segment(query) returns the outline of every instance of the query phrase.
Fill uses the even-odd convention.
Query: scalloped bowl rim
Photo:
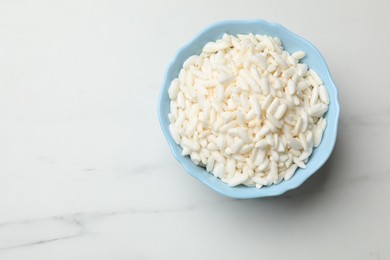
[[[158,114],[160,125],[164,135],[175,158],[185,169],[189,174],[217,192],[224,195],[232,198],[243,199],[276,196],[298,187],[312,175],[327,161],[331,154],[336,143],[338,123],[340,114],[340,110],[338,92],[325,61],[319,51],[308,41],[279,24],[262,20],[228,20],[215,23],[204,29],[194,37],[185,45],[179,49],[166,70],[158,101]],[[201,167],[195,165],[188,156],[184,157],[181,154],[181,147],[175,143],[169,131],[169,122],[168,118],[169,106],[168,88],[173,78],[177,77],[179,71],[182,67],[183,61],[191,55],[200,53],[202,47],[206,42],[220,38],[224,32],[232,34],[253,32],[277,37],[281,40],[285,50],[292,54],[293,51],[302,50],[308,55],[301,61],[309,65],[309,68],[314,68],[321,77],[324,82],[329,94],[330,100],[329,109],[325,116],[328,122],[327,128],[325,130],[321,144],[315,149],[308,162],[306,169],[299,169],[289,181],[283,181],[280,183],[259,189],[244,186],[230,187]]]

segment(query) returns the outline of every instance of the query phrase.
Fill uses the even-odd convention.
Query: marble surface
[[[390,187],[390,137],[389,40],[390,22],[388,1],[288,1],[165,1],[55,1],[1,0],[0,8],[0,260],[40,259],[340,259],[390,259]],[[239,201],[221,196],[188,175],[174,159],[159,128],[156,110],[158,93],[165,69],[177,49],[208,24],[219,20],[260,18],[279,22],[314,43],[323,54],[339,89],[342,112],[337,143],[332,157],[321,170],[298,189],[275,198]]]

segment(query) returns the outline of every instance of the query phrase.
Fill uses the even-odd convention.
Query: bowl
[[[211,25],[199,33],[187,44],[178,51],[166,71],[161,90],[158,102],[158,114],[161,127],[174,156],[182,165],[189,174],[217,192],[232,198],[243,199],[276,196],[299,186],[319,169],[327,160],[331,154],[335,144],[340,111],[337,90],[324,59],[320,53],[311,43],[279,24],[262,20],[229,20],[216,23]],[[170,111],[170,100],[168,94],[168,89],[172,80],[177,77],[184,61],[190,56],[196,54],[200,54],[202,48],[207,42],[216,40],[222,38],[224,33],[231,34],[246,34],[250,33],[267,35],[277,37],[281,40],[285,50],[291,53],[300,50],[304,51],[306,55],[301,61],[317,72],[322,79],[327,89],[330,100],[329,108],[324,117],[327,119],[327,126],[324,132],[322,142],[313,152],[307,164],[307,168],[303,169],[299,168],[291,179],[287,181],[283,181],[277,184],[258,189],[254,187],[241,186],[230,187],[219,179],[210,174],[203,168],[194,164],[188,156],[181,156],[182,148],[176,144],[171,135],[169,129],[169,122],[168,115]]]

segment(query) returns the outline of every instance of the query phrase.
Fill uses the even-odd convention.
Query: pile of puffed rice
[[[290,54],[284,50],[279,38],[262,35],[230,35],[224,34],[222,39],[208,43],[204,46],[201,54],[189,57],[184,63],[178,77],[172,81],[169,90],[170,103],[169,128],[174,141],[182,147],[182,156],[189,156],[194,163],[205,168],[230,186],[243,185],[260,187],[279,183],[283,180],[289,180],[298,168],[305,168],[313,149],[320,144],[327,120],[322,116],[328,109],[329,99],[327,91],[321,79],[315,71],[309,70],[307,65],[299,62],[305,55],[301,50]]]

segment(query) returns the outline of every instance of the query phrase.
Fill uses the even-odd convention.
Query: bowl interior
[[[233,198],[253,198],[279,195],[289,190],[297,187],[320,168],[330,156],[336,141],[337,127],[339,114],[338,93],[325,62],[318,50],[311,44],[299,36],[291,32],[281,25],[261,20],[247,20],[243,21],[228,21],[217,23],[207,28],[192,39],[187,45],[180,49],[167,69],[159,99],[158,110],[160,123],[164,134],[176,159],[181,163],[189,174],[198,179],[211,188],[220,193]],[[175,143],[169,132],[169,123],[168,116],[170,109],[170,100],[168,94],[168,89],[172,80],[177,77],[184,61],[190,56],[196,54],[200,54],[202,48],[207,42],[216,40],[221,38],[224,33],[231,34],[246,34],[250,33],[259,34],[265,34],[271,36],[278,37],[282,42],[284,49],[290,53],[300,50],[304,51],[306,55],[301,61],[317,72],[324,82],[329,94],[330,102],[329,109],[325,116],[328,123],[327,128],[325,129],[322,142],[319,147],[315,148],[307,164],[307,169],[298,169],[293,177],[288,181],[283,181],[279,184],[261,188],[249,187],[244,186],[230,187],[201,167],[195,165],[188,156],[184,157],[181,154],[182,148]]]

